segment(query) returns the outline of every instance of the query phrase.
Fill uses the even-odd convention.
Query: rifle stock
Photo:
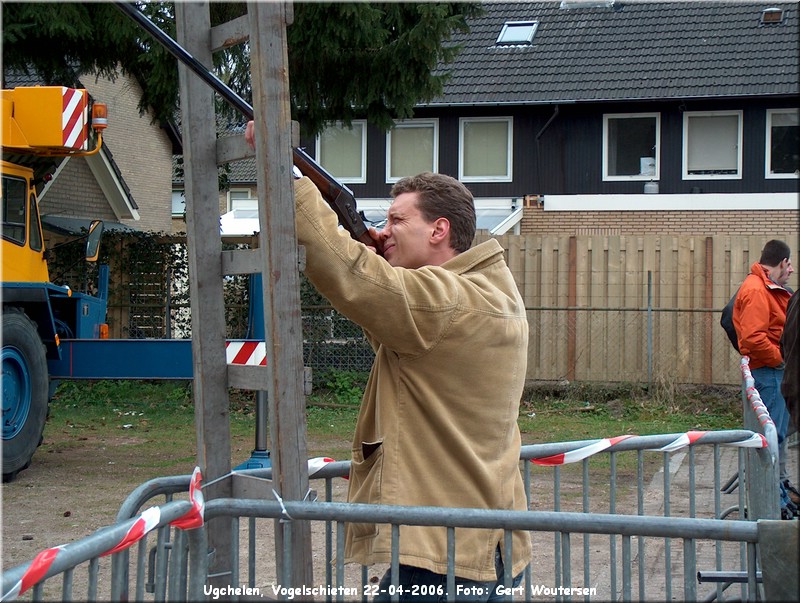
[[[357,204],[352,192],[321,167],[317,162],[301,149],[293,148],[293,162],[303,175],[309,178],[317,187],[325,200],[337,214],[340,224],[350,233],[353,238],[380,251],[379,242],[372,239],[366,226],[357,211]],[[254,120],[254,108],[243,99],[168,35],[159,28],[131,3],[115,0],[114,5],[123,13],[139,25],[155,39],[171,54],[197,75],[229,103],[249,120]]]

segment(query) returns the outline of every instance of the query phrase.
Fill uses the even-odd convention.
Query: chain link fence
[[[303,343],[303,353],[305,366],[311,367],[315,372],[332,370],[349,371],[369,371],[375,356],[360,327],[347,319],[331,307],[326,305],[302,307]]]
[[[564,381],[624,382],[669,387],[676,384],[735,385],[740,378],[737,362],[739,357],[728,341],[719,323],[721,311],[705,309],[554,307],[526,307],[529,320],[529,346],[527,378],[531,380]],[[303,349],[304,364],[316,371],[369,371],[375,354],[360,328],[326,304],[302,305]],[[154,304],[155,295],[138,295],[131,298],[129,309],[131,336],[166,338],[189,338],[191,333],[190,309],[187,303]],[[227,337],[234,339],[246,337],[249,329],[248,290],[247,283],[238,278],[225,283]]]

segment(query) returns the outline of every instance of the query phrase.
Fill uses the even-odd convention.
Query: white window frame
[[[360,174],[356,175],[341,176],[336,174],[327,167],[324,163],[321,152],[321,134],[316,137],[315,150],[315,156],[322,167],[331,173],[340,183],[355,184],[365,184],[367,180],[366,176],[367,168],[367,120],[352,120],[351,124],[353,129],[357,127],[361,129],[361,143]],[[349,129],[343,122],[338,122],[328,125],[329,128]]]
[[[527,21],[509,21],[505,23],[495,43],[496,46],[524,46],[531,45],[539,25],[539,21],[535,20]]]
[[[765,179],[796,179],[800,178],[800,173],[796,172],[792,173],[774,173],[770,172],[772,148],[772,119],[774,115],[783,114],[799,113],[800,109],[796,108],[785,108],[781,109],[768,109],[766,113],[765,159]]]
[[[172,204],[171,213],[172,217],[181,217],[185,216],[186,206],[185,190],[179,189],[174,189],[172,192]]]
[[[660,133],[661,129],[660,116],[660,112],[653,112],[649,113],[625,113],[603,114],[603,134],[602,165],[603,181],[648,181],[652,180],[657,181],[660,179]],[[653,154],[655,163],[653,174],[647,174],[615,175],[609,174],[609,121],[613,119],[625,120],[634,118],[655,118],[655,145]]]
[[[404,176],[393,176],[391,173],[392,159],[392,134],[394,130],[416,128],[432,128],[432,165],[428,168],[430,172],[438,173],[439,141],[439,121],[436,117],[431,119],[413,119],[397,121],[394,127],[387,132],[386,139],[386,183],[395,183]],[[410,176],[415,174],[408,174]]]
[[[463,182],[513,182],[513,137],[514,133],[513,124],[513,117],[508,117],[479,117],[459,118],[459,164],[458,168],[459,180]],[[465,142],[464,131],[465,125],[478,122],[506,122],[508,134],[507,141],[507,158],[506,173],[493,176],[466,176],[464,172],[464,146]]]
[[[742,178],[743,142],[743,112],[740,110],[732,110],[728,111],[700,111],[684,112],[683,121],[682,166],[682,180],[734,180]],[[688,164],[689,140],[689,122],[691,117],[701,117],[699,116],[714,117],[736,116],[738,124],[737,130],[736,169],[736,173],[726,174],[693,174],[689,173]]]
[[[232,211],[235,209],[257,209],[257,205],[258,197],[252,197],[253,189],[246,187],[233,187],[228,190],[226,195],[227,211]],[[244,201],[246,202],[251,201],[255,202],[254,207],[249,204],[245,206],[240,206],[234,207],[233,204],[232,193],[239,193],[244,192],[248,195],[246,199],[237,199],[237,201]]]

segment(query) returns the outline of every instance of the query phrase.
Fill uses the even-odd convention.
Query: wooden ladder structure
[[[210,70],[214,51],[249,40],[251,51],[251,80],[256,127],[258,203],[260,230],[256,249],[223,251],[220,233],[218,165],[254,156],[242,136],[217,139],[213,90],[185,66],[179,63],[192,324],[195,414],[198,448],[198,463],[204,476],[206,498],[235,497],[279,497],[284,500],[303,500],[308,494],[306,431],[299,283],[300,253],[296,241],[291,152],[292,142],[288,79],[286,27],[291,20],[291,3],[248,2],[246,16],[211,28],[208,2],[175,3],[178,43]],[[261,273],[267,356],[267,367],[227,365],[225,352],[226,338],[223,286],[225,275]],[[248,389],[267,393],[273,479],[257,485],[231,472],[231,443],[228,388]],[[275,553],[278,583],[289,588],[312,584],[310,529],[307,522],[292,521],[292,529],[284,536],[283,525],[275,521]],[[231,520],[214,519],[209,522],[209,547],[215,551],[209,570],[209,584],[216,586],[230,585]],[[290,551],[289,563],[283,563],[284,548]]]

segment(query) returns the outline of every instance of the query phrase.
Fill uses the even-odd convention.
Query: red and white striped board
[[[85,90],[62,87],[62,147],[85,150],[88,144],[88,109],[87,94]]]
[[[261,366],[266,366],[266,347],[265,342],[257,341],[238,341],[232,340],[226,342],[226,354],[227,364]]]

